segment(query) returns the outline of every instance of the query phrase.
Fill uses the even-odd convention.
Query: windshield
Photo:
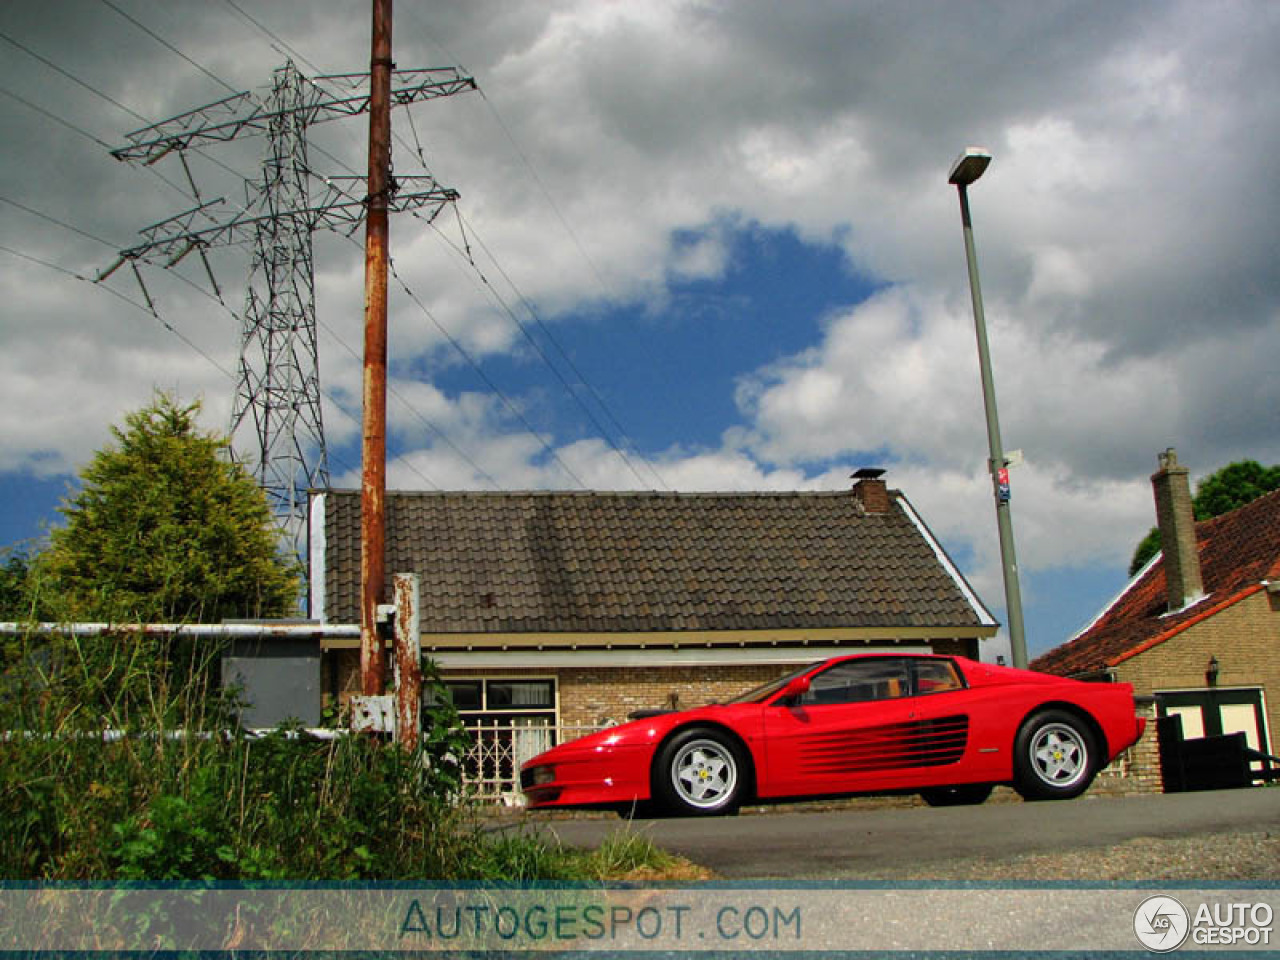
[[[813,664],[808,664],[779,678],[756,687],[726,702],[733,704],[742,703],[758,703],[763,702],[783,688],[788,682],[812,669]]]

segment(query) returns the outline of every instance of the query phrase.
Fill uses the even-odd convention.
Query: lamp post
[[[989,446],[989,464],[995,501],[1010,640],[1014,668],[1026,669],[1028,661],[1010,506],[1010,491],[1007,466],[1001,440],[984,314],[967,192],[967,187],[979,178],[990,163],[991,154],[980,148],[967,148],[950,168],[949,180],[958,190],[972,299]]]

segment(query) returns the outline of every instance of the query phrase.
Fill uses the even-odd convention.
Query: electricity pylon
[[[230,430],[234,457],[244,464],[265,491],[287,547],[301,560],[305,560],[307,490],[328,484],[327,454],[322,419],[315,313],[312,235],[317,229],[354,229],[363,221],[369,200],[361,177],[316,177],[307,163],[307,130],[311,124],[363,114],[369,109],[367,73],[307,78],[289,62],[275,72],[271,89],[264,97],[246,91],[126,135],[127,145],[111,152],[117,159],[151,165],[176,151],[199,206],[142,230],[143,242],[121,252],[118,262],[98,278],[102,281],[124,262],[160,260],[169,269],[195,251],[202,259],[215,296],[222,298],[205,252],[209,247],[253,242],[242,323],[238,379]],[[249,135],[268,137],[260,181],[246,181],[247,202],[228,218],[218,219],[223,199],[202,202],[184,151]],[[393,72],[392,104],[403,105],[476,89],[475,81],[452,68]],[[428,176],[393,180],[388,201],[391,211],[422,210],[429,221],[458,196]],[[314,179],[324,185],[320,201],[312,202],[310,188]]]

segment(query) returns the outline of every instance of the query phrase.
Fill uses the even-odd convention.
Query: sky
[[[973,318],[951,162],[969,145],[990,150],[992,166],[969,190],[1004,446],[1024,456],[1012,473],[1012,512],[1031,656],[1067,640],[1123,588],[1133,546],[1155,522],[1149,477],[1171,445],[1197,479],[1236,459],[1280,460],[1280,28],[1280,5],[1269,2],[710,2],[706,0],[401,2],[394,13],[394,58],[399,68],[460,66],[480,90],[396,110],[393,160],[398,176],[430,174],[461,197],[432,223],[401,214],[391,224],[389,486],[400,489],[846,490],[853,470],[873,465],[910,499],[988,606],[1005,619]],[[155,314],[128,268],[92,282],[148,226],[196,205],[176,155],[144,168],[111,158],[126,133],[244,90],[264,92],[287,57],[309,76],[363,72],[369,65],[369,4],[327,0],[10,0],[0,13],[0,544],[37,546],[89,457],[158,390],[201,402],[208,429],[229,427],[249,253],[242,245],[210,254],[220,304],[198,259],[139,265]],[[334,486],[358,487],[363,261],[359,234],[317,234],[314,261],[323,414]],[[262,160],[262,138],[206,147],[188,158],[200,195],[234,211]],[[359,116],[312,127],[308,164],[319,178],[365,170],[367,125]]]

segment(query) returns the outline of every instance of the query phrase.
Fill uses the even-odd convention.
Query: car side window
[[[799,698],[799,705],[826,705],[891,699],[909,695],[911,689],[910,676],[906,661],[900,658],[882,658],[884,659],[844,661],[812,678],[809,691]]]
[[[947,660],[918,660],[915,665],[916,693],[923,695],[962,689],[963,684],[954,662]]]

